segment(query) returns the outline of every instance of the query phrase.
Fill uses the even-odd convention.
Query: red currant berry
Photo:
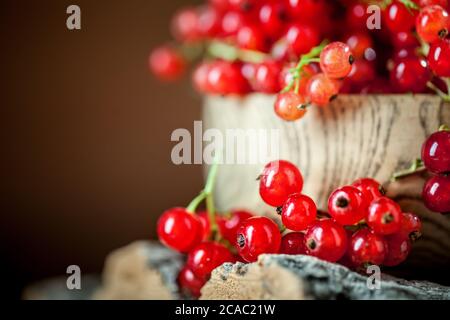
[[[223,12],[224,11],[226,11],[230,9],[230,4],[229,0],[208,0],[211,5],[215,8]]]
[[[295,79],[299,83],[294,83],[294,87],[298,86],[298,91],[299,95],[305,96],[307,84],[310,78],[314,75],[320,72],[320,68],[319,64],[315,63],[311,63],[302,67],[300,74],[300,79]],[[294,80],[291,70],[296,67],[296,63],[288,63],[282,70],[280,74],[280,88],[284,88],[291,85]]]
[[[183,58],[177,51],[172,48],[165,46],[160,47],[152,51],[149,58],[149,66],[151,71],[159,78],[166,81],[171,81],[179,79],[182,75],[185,69],[185,62]]]
[[[347,8],[346,15],[346,19],[345,19],[347,24],[351,29],[362,30],[366,29],[367,27],[367,21],[368,17],[367,10],[367,5],[362,3],[355,3],[351,5]]]
[[[313,47],[317,46],[320,42],[320,35],[318,30],[314,27],[309,25],[296,23],[289,26],[285,34],[285,38],[288,44],[288,49],[291,54],[297,57],[310,51]]]
[[[373,41],[370,35],[366,32],[355,32],[351,34],[346,38],[346,43],[350,49],[351,52],[356,59],[363,58],[365,53],[367,49],[373,47]]]
[[[349,83],[357,88],[360,88],[365,85],[371,84],[376,77],[376,72],[374,64],[364,59],[356,59],[352,66],[352,69],[348,76],[344,79],[344,83]]]
[[[322,70],[328,78],[337,79],[346,77],[350,73],[354,59],[351,51],[349,46],[344,43],[340,42],[332,42],[325,47],[322,51],[320,55],[320,65]]]
[[[444,8],[446,8],[448,5],[448,1],[446,0],[419,0],[419,3],[420,7],[424,7],[432,5],[439,5]]]
[[[235,35],[238,31],[244,24],[245,23],[245,19],[244,15],[238,12],[232,11],[228,11],[222,18],[221,29],[222,31],[224,36],[228,36]]]
[[[431,5],[423,8],[420,12],[417,18],[416,25],[416,30],[419,36],[422,40],[426,42],[431,43],[445,37],[447,35],[450,21],[447,11],[438,5]]]
[[[216,61],[210,66],[208,74],[208,86],[210,89],[211,93],[218,94],[236,94],[241,95],[247,93],[249,90],[249,86],[247,81],[244,77],[241,71],[241,65],[238,63],[234,63],[226,61]]]
[[[309,197],[305,195],[299,194],[294,194],[289,197],[285,203],[282,208],[281,218],[284,225],[287,228],[294,231],[302,231],[306,229],[316,220],[317,212],[317,208],[313,200]]]
[[[421,232],[422,224],[420,219],[417,215],[410,213],[403,213],[402,216],[402,223],[400,233],[406,236],[412,241],[416,241],[421,236]]]
[[[188,212],[185,208],[173,208],[164,212],[159,219],[157,225],[157,231],[160,241],[167,246],[177,251],[185,253],[189,251],[199,243],[200,243],[202,236],[202,226],[200,221],[197,216]]]
[[[411,250],[411,244],[409,239],[407,236],[400,234],[396,234],[385,237],[385,241],[387,245],[387,253],[382,265],[389,266],[396,266],[405,261],[409,254]]]
[[[197,277],[203,278],[209,276],[213,270],[221,265],[226,262],[235,262],[235,258],[228,249],[224,246],[218,243],[214,242],[203,242],[195,247],[192,251],[189,252],[187,259],[187,265]]]
[[[286,16],[285,9],[282,4],[275,2],[268,2],[261,6],[259,10],[259,23],[263,31],[270,37],[275,38],[279,37],[284,27],[286,20]]]
[[[202,8],[199,12],[198,23],[197,27],[199,32],[202,37],[211,38],[219,35],[221,31],[221,27],[222,17],[221,13],[214,7],[207,6]]]
[[[236,242],[236,247],[240,256],[247,262],[255,262],[260,254],[269,253],[278,253],[281,242],[281,235],[277,225],[270,218],[259,216],[261,217],[253,217],[246,220],[242,223],[238,231]]]
[[[329,219],[326,219],[315,222],[306,232],[305,237],[305,243],[307,254],[331,262],[335,262],[341,259],[344,255],[347,248],[347,237],[345,229],[343,227]]]
[[[349,255],[354,266],[359,267],[369,264],[377,265],[381,265],[385,259],[387,252],[387,245],[384,239],[380,236],[374,233],[369,229],[365,228],[358,231],[353,234],[349,248]]]
[[[240,48],[251,50],[262,51],[267,51],[266,39],[264,34],[258,26],[254,25],[244,25],[238,30],[236,38],[237,43]]]
[[[306,111],[306,102],[304,97],[292,91],[290,92],[282,93],[278,94],[274,107],[275,113],[282,119],[286,121],[293,121],[297,120],[301,118],[305,115]]]
[[[415,12],[406,8],[404,4],[399,1],[395,0],[388,6],[384,12],[384,20],[388,28],[391,32],[395,32],[410,31],[414,27],[415,21]]]
[[[227,240],[231,243],[234,243],[236,240],[238,230],[241,224],[246,220],[254,216],[253,214],[247,211],[243,210],[236,210],[231,212],[230,216],[218,216],[218,223],[219,229],[221,236]]]
[[[450,212],[450,176],[436,176],[429,179],[425,185],[423,191],[423,197],[426,207],[432,211],[442,213],[446,213]]]
[[[210,237],[211,232],[210,231],[210,223],[207,211],[201,211],[197,213],[198,219],[200,220],[202,227],[202,241],[208,241]]]
[[[193,297],[198,298],[201,294],[201,289],[206,282],[206,278],[200,278],[195,275],[189,267],[185,266],[180,272],[177,279],[180,289],[187,294]]]
[[[292,232],[283,236],[281,240],[280,252],[278,253],[283,254],[287,254],[291,255],[304,254],[306,253],[306,249],[304,243],[304,234],[299,232]]]
[[[264,62],[257,65],[255,69],[255,75],[252,84],[253,89],[258,92],[269,93],[276,93],[281,90],[279,80],[281,69],[279,63],[273,60],[268,60]]]
[[[429,136],[424,143],[422,147],[422,160],[426,168],[430,171],[437,174],[450,173],[450,131],[444,130],[433,133]]]
[[[283,205],[291,194],[300,193],[303,187],[303,178],[298,168],[290,162],[283,160],[276,161],[272,161],[266,165],[260,177],[259,193],[264,202],[271,206],[278,207]]]
[[[372,230],[376,233],[382,235],[386,235],[395,233],[399,232],[401,228],[402,218],[402,212],[400,207],[397,203],[390,199],[386,197],[380,197],[372,202],[369,207],[368,212],[367,219],[367,223]]]
[[[204,62],[198,65],[193,72],[192,77],[193,84],[196,90],[201,93],[209,93],[211,90],[208,80],[208,76],[210,68],[210,63]]]
[[[312,103],[318,106],[324,106],[336,98],[342,84],[342,82],[338,80],[328,78],[325,74],[319,73],[310,78],[307,85],[306,93],[311,102]]]
[[[362,192],[356,188],[352,186],[346,186],[341,188],[334,191],[330,196],[328,200],[328,209],[329,213],[333,218],[336,222],[342,225],[353,225],[364,219],[368,205],[364,197]]]
[[[326,12],[326,2],[323,0],[286,0],[286,5],[289,15],[297,21],[307,22],[311,23],[312,22],[317,22],[317,19],[321,17],[324,12]]]
[[[420,43],[416,36],[413,32],[409,31],[402,31],[393,34],[391,40],[392,38],[392,43],[395,47],[399,49],[410,48],[415,48],[420,46]]]
[[[426,87],[427,82],[430,80],[431,76],[428,66],[427,60],[417,57],[409,57],[399,61],[395,63],[394,67],[391,71],[390,76],[390,81],[393,86],[402,92],[409,92],[418,93],[423,92]]]
[[[384,196],[385,191],[383,189],[379,182],[373,179],[369,178],[362,178],[357,180],[351,185],[353,186],[360,190],[363,194],[366,200],[369,204],[374,200],[380,197]]]
[[[430,67],[437,76],[442,77],[450,77],[450,39],[444,39],[439,41],[434,42],[431,46],[427,57]]]
[[[172,20],[172,31],[173,35],[177,40],[181,41],[190,42],[199,40],[201,37],[198,27],[199,19],[199,14],[195,8],[186,8],[181,10],[176,13]]]

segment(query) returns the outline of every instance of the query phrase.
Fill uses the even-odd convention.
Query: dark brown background
[[[170,85],[158,83],[148,72],[147,59],[150,48],[169,38],[168,21],[176,8],[196,1],[107,0],[47,1],[2,0],[0,6],[2,138],[2,184],[0,236],[2,291],[17,298],[23,284],[49,276],[63,274],[69,264],[78,264],[83,272],[100,272],[106,254],[113,249],[136,239],[155,237],[156,218],[167,207],[186,204],[201,187],[201,168],[197,166],[175,166],[170,162],[171,132],[176,128],[192,128],[194,120],[200,119],[200,98],[192,91],[188,77],[181,83]],[[82,31],[69,31],[66,27],[66,7],[71,4],[80,5],[82,13]]]

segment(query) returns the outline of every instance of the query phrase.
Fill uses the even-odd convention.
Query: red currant
[[[202,37],[212,38],[219,35],[221,31],[221,27],[222,17],[221,13],[214,7],[206,6],[208,7],[204,7],[199,11],[198,24],[197,28]]]
[[[356,59],[352,66],[352,69],[348,76],[344,79],[344,83],[349,83],[356,88],[360,88],[365,85],[371,84],[376,77],[376,72],[374,64],[364,59]]]
[[[397,48],[415,48],[420,46],[420,43],[416,36],[413,32],[409,31],[402,31],[400,32],[394,33],[392,36],[392,44]]]
[[[369,178],[362,178],[357,180],[351,185],[353,186],[360,190],[363,194],[366,200],[369,204],[374,200],[384,195],[384,191],[382,187],[379,182],[373,179]]]
[[[244,15],[239,12],[233,11],[228,11],[222,18],[221,29],[222,31],[224,36],[228,36],[235,35],[238,31],[244,24],[245,23],[245,19]]]
[[[350,73],[354,59],[351,51],[349,46],[344,43],[340,42],[332,42],[325,47],[322,51],[320,55],[320,65],[322,70],[328,78],[337,79],[346,77]]]
[[[359,58],[363,58],[365,53],[367,49],[372,47],[373,45],[373,41],[370,35],[366,32],[355,32],[351,34],[346,38],[346,43],[348,46],[354,58],[359,59]]]
[[[347,8],[346,15],[346,20],[347,24],[351,29],[362,30],[366,29],[368,27],[366,26],[368,17],[367,10],[367,5],[362,3],[355,3],[351,5]]]
[[[429,136],[424,143],[422,147],[422,160],[426,168],[430,171],[437,174],[450,173],[450,131],[444,130],[433,133]]]
[[[297,20],[304,22],[316,22],[318,18],[320,18],[325,11],[326,13],[326,2],[323,0],[285,0],[287,9],[291,17]]]
[[[306,90],[307,84],[310,78],[314,75],[320,72],[320,68],[319,64],[315,63],[311,63],[302,67],[300,74],[300,79],[296,79],[295,81],[298,81],[298,83],[294,83],[294,87],[298,86],[298,93],[303,96],[306,94]],[[296,67],[296,63],[288,63],[282,70],[280,74],[280,88],[284,88],[290,85],[294,80],[293,73],[290,70]]]
[[[244,49],[260,51],[266,51],[267,48],[265,36],[264,34],[258,26],[248,24],[243,26],[238,30],[236,38],[238,46]]]
[[[280,72],[281,72],[281,68],[279,63],[273,60],[268,60],[255,66],[255,75],[252,84],[253,89],[258,92],[269,93],[276,93],[281,90],[279,82]]]
[[[423,197],[426,207],[432,211],[442,213],[446,213],[450,212],[450,176],[436,176],[429,179],[425,185],[423,191]]]
[[[439,5],[444,8],[446,8],[448,5],[448,1],[446,0],[419,0],[419,5],[422,7],[424,7],[432,5]]]
[[[253,217],[246,220],[242,223],[238,231],[236,242],[236,247],[240,256],[247,262],[255,262],[260,254],[269,253],[278,253],[281,242],[281,235],[277,225],[270,218],[259,216],[261,217]]]
[[[430,80],[431,76],[428,66],[427,60],[417,57],[409,57],[399,61],[395,64],[393,69],[390,74],[390,81],[394,86],[394,87],[403,92],[407,92],[410,91],[414,93],[418,93],[423,92],[426,87],[427,82]]]
[[[372,230],[376,233],[382,235],[386,235],[395,233],[399,232],[401,228],[402,218],[402,212],[400,207],[397,203],[390,199],[386,197],[380,197],[372,202],[369,207],[368,212],[367,219],[367,223]]]
[[[227,240],[231,243],[234,243],[236,240],[238,230],[241,224],[246,220],[252,217],[254,215],[248,211],[242,210],[233,210],[229,216],[218,216],[218,223],[219,229],[221,236]]]
[[[275,113],[282,119],[286,121],[293,121],[297,120],[301,118],[305,115],[306,111],[306,102],[305,98],[301,95],[294,93],[296,92],[290,91],[292,92],[281,93],[278,95],[274,107]]]
[[[221,265],[226,262],[235,262],[235,258],[228,249],[224,246],[218,243],[214,242],[203,242],[195,247],[192,251],[189,252],[187,259],[187,265],[192,271],[194,275],[201,278],[208,277],[213,270]]]
[[[273,38],[278,38],[283,30],[286,19],[285,9],[284,9],[283,5],[277,2],[268,2],[261,6],[259,13],[259,22],[262,29],[266,34]]]
[[[210,66],[208,74],[208,86],[210,89],[211,93],[220,94],[237,94],[239,95],[247,93],[249,90],[249,86],[247,81],[244,77],[241,71],[241,65],[238,63],[234,63],[226,61],[216,61]]]
[[[182,75],[185,69],[185,62],[183,57],[174,49],[170,47],[166,46],[161,46],[152,51],[149,58],[149,66],[151,71],[159,78],[166,81],[171,81],[179,79]]]
[[[417,215],[410,213],[403,213],[402,216],[402,223],[400,233],[406,236],[412,241],[416,241],[421,236],[421,232],[422,224],[420,219]]]
[[[291,194],[300,193],[303,187],[303,178],[298,168],[290,162],[283,160],[271,161],[266,165],[260,177],[259,193],[264,202],[271,206],[278,207],[283,205]]]
[[[285,38],[288,44],[288,49],[290,53],[297,57],[310,51],[313,47],[318,45],[320,42],[320,35],[318,30],[314,27],[309,25],[296,23],[289,26],[285,34]]]
[[[307,254],[314,256],[326,261],[335,262],[341,259],[344,255],[347,248],[347,237],[345,229],[343,227],[329,219],[317,221],[306,231],[305,238],[305,243]]]
[[[159,219],[157,225],[157,231],[160,241],[170,248],[184,253],[189,251],[199,243],[202,238],[202,226],[200,221],[197,216],[189,212],[184,208],[173,208],[164,212]]]
[[[282,221],[285,227],[291,230],[296,231],[302,231],[306,229],[316,220],[317,212],[317,208],[313,200],[309,197],[305,195],[299,194],[292,194],[287,200],[283,206],[281,215]]]
[[[180,289],[187,294],[197,298],[201,295],[201,289],[206,282],[206,278],[201,278],[196,276],[189,267],[185,266],[180,272],[177,279]]]
[[[410,10],[406,8],[404,4],[399,1],[395,0],[388,6],[384,12],[384,20],[389,30],[392,32],[410,31],[414,27],[415,19],[415,14],[414,10]]]
[[[380,236],[374,233],[369,229],[365,228],[358,231],[353,234],[349,248],[349,255],[354,266],[359,267],[364,266],[368,264],[381,265],[385,259],[387,252],[387,245],[384,239]]]
[[[430,67],[437,76],[442,77],[450,77],[450,39],[444,39],[439,41],[434,42],[431,46],[427,57]]]
[[[342,84],[342,82],[338,80],[328,78],[325,74],[319,73],[310,78],[307,85],[306,93],[311,102],[312,103],[318,106],[324,106],[326,105],[335,98],[336,98]]]
[[[199,40],[201,37],[198,27],[199,19],[199,14],[195,8],[186,8],[181,10],[176,13],[172,20],[172,32],[174,36],[177,40],[182,41],[190,42]]]
[[[346,186],[341,188],[334,191],[330,196],[328,200],[328,209],[329,213],[333,218],[337,222],[342,225],[353,225],[364,219],[368,205],[364,197],[362,192],[356,188],[352,186]]]
[[[195,88],[198,92],[203,93],[208,93],[212,90],[211,89],[209,85],[208,76],[211,64],[207,62],[202,62],[197,66],[193,72],[192,76],[192,80]]]
[[[304,254],[306,253],[306,249],[304,243],[304,234],[299,232],[292,232],[283,236],[281,240],[281,244],[279,253],[282,254],[296,255],[297,254]]]
[[[447,35],[450,21],[447,11],[438,5],[432,5],[423,8],[420,12],[417,18],[416,25],[416,30],[419,36],[422,40],[426,42],[431,43],[445,37]]]
[[[411,250],[411,244],[409,239],[407,236],[400,234],[396,234],[385,237],[385,241],[387,245],[387,253],[382,265],[389,266],[396,266],[405,261],[409,254]]]

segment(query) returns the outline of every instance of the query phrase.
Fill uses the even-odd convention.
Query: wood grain
[[[438,97],[430,95],[342,95],[330,105],[323,108],[311,107],[304,118],[295,122],[283,122],[273,112],[274,96],[255,94],[242,99],[238,98],[207,97],[204,106],[204,128],[216,128],[223,132],[229,129],[279,129],[279,158],[291,161],[299,167],[304,177],[304,193],[312,197],[320,208],[326,209],[326,205],[329,194],[337,187],[350,183],[360,177],[371,177],[386,183],[394,172],[408,167],[411,161],[419,157],[421,146],[426,137],[444,123],[450,124],[450,105],[442,102]],[[388,191],[395,199],[399,200],[405,210],[413,211],[424,219],[424,238],[416,244],[411,262],[426,274],[433,268],[448,268],[450,264],[450,217],[429,212],[421,203],[421,192],[426,176],[404,179],[395,184],[388,185]],[[238,165],[221,165],[219,169],[215,194],[219,210],[227,210],[238,207],[250,209],[260,214],[274,216],[274,209],[264,205],[259,195],[257,178],[265,163]]]

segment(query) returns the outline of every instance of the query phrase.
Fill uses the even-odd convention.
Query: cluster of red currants
[[[279,253],[292,254],[306,254],[331,262],[339,262],[349,267],[358,269],[369,264],[392,266],[398,265],[406,259],[410,251],[412,241],[416,240],[420,235],[421,223],[419,218],[411,213],[403,213],[399,205],[385,196],[379,183],[372,179],[368,178],[359,179],[350,186],[345,186],[334,191],[330,196],[328,202],[328,213],[319,213],[313,200],[307,196],[301,193],[303,182],[302,175],[296,166],[289,162],[281,160],[267,164],[260,178],[260,195],[266,203],[277,208],[284,226],[293,232],[287,233],[280,239],[269,244],[263,239],[266,247],[280,243]],[[252,226],[250,235],[239,230],[238,235],[238,244],[240,252],[255,250],[259,245],[260,241],[256,242],[258,226]],[[278,237],[271,234],[272,239]],[[246,223],[252,223],[250,218]],[[265,233],[270,229],[264,228]]]
[[[450,131],[448,127],[442,126],[440,130],[434,133],[427,138],[422,147],[422,161],[426,169],[434,175],[426,182],[423,191],[423,199],[426,206],[431,210],[435,212],[446,213],[450,213]]]
[[[202,6],[182,9],[173,17],[172,32],[180,46],[165,45],[153,50],[149,60],[151,70],[162,79],[171,80],[180,78],[189,61],[204,56],[193,73],[194,86],[201,92],[207,94],[235,94],[242,95],[252,92],[272,94],[280,93],[275,110],[284,120],[299,119],[305,112],[304,106],[309,102],[324,106],[337,93],[371,93],[436,92],[446,100],[450,100],[450,40],[447,35],[450,23],[448,12],[449,5],[448,0],[393,0],[373,1],[382,11],[377,26],[377,13],[369,10],[367,1],[349,0],[332,1],[320,0],[210,0]],[[320,54],[324,46],[319,44],[325,39],[333,42]]]

